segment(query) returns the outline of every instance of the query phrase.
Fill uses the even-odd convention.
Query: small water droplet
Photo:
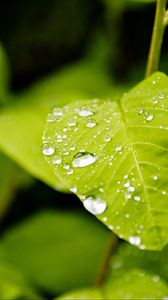
[[[70,191],[74,193],[78,192],[77,191],[77,187],[75,186],[74,186],[70,188]]]
[[[134,192],[135,191],[135,187],[133,186],[129,186],[128,189],[129,192]]]
[[[65,170],[69,170],[70,169],[70,165],[66,164],[64,164],[63,167]]]
[[[97,156],[91,153],[87,152],[80,152],[76,154],[75,154],[74,158],[73,156],[72,165],[76,168],[80,168],[88,166],[96,162],[97,160]]]
[[[115,150],[116,152],[121,151],[122,147],[123,146],[119,146],[115,148]]]
[[[86,127],[88,128],[92,128],[96,126],[97,124],[95,120],[93,119],[89,119],[91,120],[88,120]]]
[[[124,182],[124,187],[128,188],[130,186],[130,182],[128,180],[125,184]]]
[[[55,116],[62,116],[63,114],[63,112],[61,108],[54,108],[53,113]]]
[[[54,114],[48,114],[47,118],[47,122],[51,123],[56,121]]]
[[[129,218],[130,216],[129,212],[128,214],[127,212],[125,215],[126,218]]]
[[[42,151],[42,152],[45,156],[49,156],[53,154],[54,154],[55,150],[52,146],[50,146],[44,145]]]
[[[130,236],[128,240],[131,244],[136,246],[140,245],[141,241],[141,238],[137,236]]]
[[[72,127],[76,126],[77,123],[75,119],[73,119],[68,122],[68,126]]]
[[[156,176],[153,176],[153,178],[155,181],[158,180],[158,176],[154,175]]]
[[[107,222],[107,217],[103,217],[102,221],[103,220],[105,222]]]
[[[152,121],[154,117],[154,115],[148,112],[148,113],[145,114],[145,120],[148,122]]]
[[[95,215],[99,215],[103,213],[106,210],[107,206],[106,202],[102,199],[98,197],[90,196],[88,196],[83,202],[84,207],[91,213]]]
[[[144,113],[144,109],[143,108],[139,108],[137,111],[139,115],[142,115]]]
[[[166,195],[166,191],[162,191],[162,194],[165,195]]]
[[[158,99],[155,97],[153,97],[153,104],[157,104],[158,103]]]
[[[105,143],[106,142],[110,142],[112,138],[110,135],[106,135],[104,138]]]
[[[80,112],[78,112],[80,116],[85,117],[93,115],[95,113],[88,107],[90,106],[85,105],[87,106],[82,106],[79,111]]]
[[[54,156],[52,160],[52,163],[57,165],[61,164],[62,160],[62,157],[58,156]]]
[[[139,202],[141,199],[141,197],[139,196],[134,196],[134,200]]]
[[[74,174],[73,173],[73,169],[69,168],[66,173],[68,175]]]

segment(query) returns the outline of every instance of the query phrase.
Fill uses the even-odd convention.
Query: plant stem
[[[163,39],[164,32],[168,21],[168,17],[166,9],[166,0],[157,0],[156,11],[155,17],[153,30],[150,48],[148,58],[146,70],[146,78],[154,72],[158,70],[159,63],[161,50],[162,43]]]
[[[96,281],[95,285],[98,287],[101,287],[104,282],[107,271],[108,270],[110,261],[112,254],[115,250],[118,244],[118,237],[116,235],[112,234],[112,235],[107,248],[107,252],[106,253],[102,264],[98,275]]]

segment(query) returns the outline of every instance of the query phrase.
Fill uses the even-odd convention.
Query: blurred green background
[[[143,79],[152,29],[155,7],[153,1],[105,0],[36,0],[15,1],[8,0],[0,2],[0,105],[1,109],[0,118],[0,228],[1,232],[0,245],[0,299],[52,299],[62,293],[75,288],[80,288],[94,284],[98,275],[111,236],[111,232],[84,210],[79,200],[73,195],[67,193],[61,182],[55,178],[40,156],[41,138],[46,116],[55,103],[62,105],[77,98],[104,98],[117,99],[134,84]],[[160,69],[166,73],[168,69],[167,36],[166,32],[163,47]]]

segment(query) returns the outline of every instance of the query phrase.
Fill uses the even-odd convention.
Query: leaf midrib
[[[146,189],[146,185],[143,178],[140,166],[138,162],[137,155],[136,156],[136,151],[134,148],[134,144],[130,135],[128,132],[128,129],[129,127],[127,123],[124,110],[122,105],[122,101],[121,99],[118,103],[119,111],[120,111],[121,119],[123,123],[123,126],[125,130],[128,142],[129,142],[130,147],[135,163],[135,165],[137,169],[139,176],[144,192],[145,198],[145,202],[147,206],[150,215],[151,221],[151,227],[153,227],[156,231],[156,228],[154,220],[154,214],[153,216],[151,205],[149,201],[148,196]],[[161,239],[162,241],[160,231],[159,229],[159,234],[159,236],[157,231],[156,233],[156,235],[159,239],[161,243]]]

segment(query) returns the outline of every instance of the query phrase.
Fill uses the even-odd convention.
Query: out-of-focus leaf
[[[6,261],[20,269],[25,276],[35,285],[44,289],[49,292],[54,293],[62,292],[76,287],[80,287],[93,284],[100,270],[108,245],[111,235],[109,231],[97,221],[93,218],[78,211],[59,211],[57,212],[43,212],[31,218],[7,232],[1,240],[1,248],[0,261]]]
[[[21,186],[29,184],[31,181],[31,179],[27,173],[26,173],[18,167],[15,163],[5,156],[0,153],[0,220],[5,215],[15,195],[16,190]]]
[[[142,251],[134,247],[127,243],[122,243],[119,247],[116,254],[113,256],[112,261],[111,268],[112,276],[114,277],[118,277],[118,278],[128,271],[128,270],[136,268],[140,268],[148,272],[151,272],[156,274],[164,279],[164,280],[168,281],[168,246],[167,246],[161,251]]]
[[[97,69],[91,65],[86,61],[67,68],[58,74],[51,77],[37,84],[21,95],[17,95],[10,100],[17,103],[11,107],[5,110],[0,113],[0,148],[3,151],[34,176],[38,178],[53,187],[59,189],[66,189],[55,176],[45,161],[41,153],[41,138],[47,114],[53,106],[61,106],[79,98],[100,97],[108,95],[108,91],[112,89],[109,79],[106,73],[99,69]],[[122,93],[122,89],[114,88],[113,93],[113,98],[117,97],[117,95]]]
[[[69,105],[62,109],[56,107],[50,116],[45,129],[43,139],[43,154],[53,170],[67,186],[79,196],[87,210],[95,215],[107,226],[120,236],[142,249],[159,250],[168,242],[167,230],[168,198],[167,175],[168,143],[168,77],[162,73],[156,73],[149,78],[145,80],[123,96],[120,102],[100,101],[80,101]],[[55,121],[49,122],[52,116]]]
[[[6,97],[8,90],[8,85],[9,73],[8,62],[5,51],[4,50],[1,43],[0,44],[0,105],[5,103],[6,99],[7,99]]]
[[[42,299],[41,297],[37,295],[35,291],[31,288],[23,277],[23,275],[17,270],[12,267],[12,268],[8,265],[1,263],[0,264],[0,299],[7,300],[11,299],[14,300],[20,299],[29,300],[31,299],[35,300]]]
[[[71,292],[64,295],[57,299],[83,299],[87,300],[94,299],[126,300],[127,299],[131,300],[140,299],[167,299],[168,293],[168,288],[165,282],[156,275],[151,275],[143,271],[138,269],[134,269],[126,273],[118,279],[111,278],[105,283],[104,287],[98,290],[94,289],[87,289]]]

